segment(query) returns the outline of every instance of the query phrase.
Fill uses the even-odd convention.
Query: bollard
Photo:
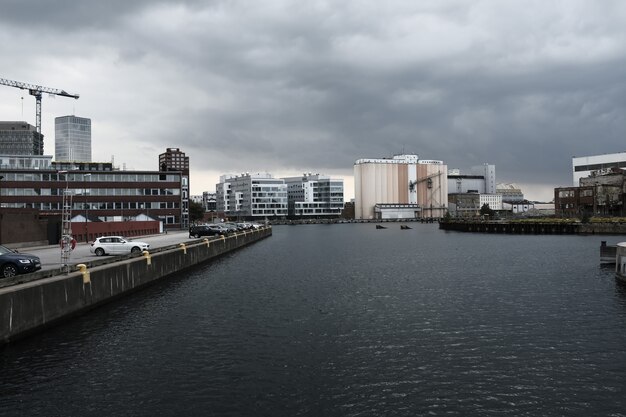
[[[187,255],[187,250],[186,245],[185,243],[180,243],[179,245],[183,251],[185,255],[186,253]]]
[[[142,253],[145,259],[146,259],[147,265],[151,265],[151,256],[149,252],[145,250]]]
[[[207,247],[208,248],[210,244],[209,241],[209,239],[208,238],[204,238],[203,241],[206,243]]]
[[[88,270],[87,271],[87,266],[84,264],[79,264],[75,266],[77,266],[82,274],[83,278],[83,284],[91,283],[90,282],[90,274]]]

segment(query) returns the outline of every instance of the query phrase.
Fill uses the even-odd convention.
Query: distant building
[[[92,158],[91,145],[91,119],[70,115],[55,118],[55,161],[61,162],[65,161],[76,162],[91,162]]]
[[[183,227],[189,227],[189,206],[190,184],[190,168],[189,157],[178,148],[167,148],[166,152],[159,155],[159,168],[161,171],[176,172],[181,172],[181,203],[183,216],[181,220]]]
[[[343,183],[343,179],[333,179],[329,176],[317,174],[305,173],[303,176],[283,178],[287,186],[288,198],[288,216],[299,219],[308,218],[339,217],[343,209],[344,202]]]
[[[557,215],[566,216],[598,215],[609,216],[624,216],[626,213],[624,206],[626,204],[624,190],[626,190],[626,173],[619,168],[611,168],[613,169],[595,171],[591,176],[579,179],[580,186],[576,187],[564,187],[555,189],[555,210]]]
[[[572,164],[573,186],[580,186],[580,178],[585,178],[591,176],[594,172],[598,173],[607,172],[612,168],[626,169],[626,152],[620,152],[618,153],[604,154],[591,156],[573,157],[572,160]]]
[[[204,191],[202,197],[202,203],[204,208],[206,212],[212,212],[216,211],[216,193],[211,193]]]
[[[502,210],[502,195],[498,194],[488,194],[479,194],[480,198],[479,197],[479,202],[481,207],[486,204],[488,205],[490,209],[495,210]]]
[[[50,169],[52,162],[52,156],[50,155],[0,155],[0,170],[5,169]]]
[[[391,158],[363,159],[357,160],[354,165],[355,193],[355,219],[391,219],[429,217],[439,218],[443,216],[447,210],[448,198],[447,167],[442,161],[420,160],[418,155],[397,155]]]
[[[503,202],[503,210],[510,211],[514,214],[522,214],[530,211],[534,209],[536,205],[532,202],[526,201],[520,201],[518,202]]]
[[[452,169],[448,171],[447,182],[448,180],[448,192],[457,194],[464,193],[496,194],[496,186],[495,165],[491,165],[486,163],[479,166],[475,166],[471,168],[471,174],[467,175],[462,174],[459,169]]]
[[[481,205],[480,194],[476,193],[452,193],[448,195],[448,211],[452,217],[469,218],[479,216]]]
[[[481,175],[484,179],[484,189],[483,193],[488,194],[496,194],[496,182],[495,165],[485,163],[478,166],[471,167],[471,173],[474,175]]]
[[[497,184],[496,193],[502,195],[502,201],[508,203],[517,203],[525,201],[523,191],[514,184]]]
[[[205,191],[202,195],[194,195],[190,196],[190,200],[195,203],[200,204],[205,212],[214,211],[216,210],[216,193],[210,193]]]
[[[0,155],[16,155],[38,156],[43,155],[44,146],[43,135],[37,133],[36,127],[22,121],[8,121],[6,122],[0,122]]]
[[[242,219],[254,219],[261,220],[265,218],[285,218],[288,213],[287,185],[283,179],[277,179],[268,173],[262,173],[252,174],[247,173],[239,175],[221,175],[220,182],[216,186],[216,210],[227,216]]]

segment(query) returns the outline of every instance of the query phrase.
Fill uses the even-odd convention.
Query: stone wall
[[[177,247],[150,255],[146,254],[81,271],[0,288],[0,344],[15,340],[77,315],[148,285],[176,273],[208,261],[219,256],[260,240],[271,235],[271,226],[253,231],[240,233],[223,239],[205,239],[189,245],[182,244]]]

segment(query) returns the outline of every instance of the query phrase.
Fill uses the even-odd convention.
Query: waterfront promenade
[[[187,230],[170,232],[169,230],[167,234],[160,234],[154,235],[133,237],[131,240],[142,241],[150,244],[151,249],[154,249],[199,240],[189,238],[189,234]],[[20,253],[28,253],[36,255],[41,258],[43,271],[58,269],[62,266],[61,261],[61,248],[57,245],[50,245],[27,248],[17,248]],[[69,263],[74,264],[86,263],[105,258],[112,258],[109,256],[99,257],[94,254],[90,253],[90,243],[78,243],[75,248],[71,253]],[[6,246],[13,247],[10,244]]]
[[[0,343],[6,343],[25,336],[77,315],[163,279],[170,277],[272,235],[271,226],[252,231],[245,231],[218,238],[188,239],[186,235],[150,237],[156,246],[140,255],[128,255],[101,257],[85,256],[84,250],[90,250],[85,246],[68,264],[70,268],[65,273],[58,267],[30,274],[0,280]],[[29,251],[34,254],[49,256],[46,252],[55,250],[47,247]],[[76,262],[82,258],[89,259],[79,266]]]

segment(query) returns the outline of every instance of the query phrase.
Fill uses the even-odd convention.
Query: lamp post
[[[89,219],[88,215],[89,209],[89,203],[87,197],[87,188],[85,182],[85,178],[89,178],[89,182],[91,178],[91,173],[87,173],[83,175],[83,182],[84,182],[83,186],[83,190],[85,214],[85,227],[84,225],[85,233],[85,243],[88,243],[88,225]]]
[[[62,194],[62,229],[60,242],[61,244],[61,265],[65,270],[66,274],[69,273],[69,265],[70,253],[72,249],[72,244],[71,215],[72,201],[68,186],[68,171],[57,171],[59,177],[62,173],[65,177],[65,189]]]
[[[4,178],[4,176],[0,176],[0,245],[2,242],[2,225],[3,215],[1,211],[2,204],[1,200],[2,192],[1,182]]]

